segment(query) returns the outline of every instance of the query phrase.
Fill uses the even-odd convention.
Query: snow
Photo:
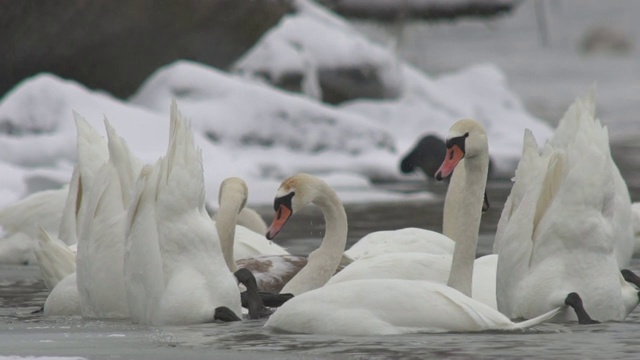
[[[507,176],[512,173],[519,157],[524,129],[530,127],[537,139],[547,139],[552,132],[549,126],[527,113],[520,100],[510,89],[502,71],[493,64],[479,64],[435,78],[397,59],[391,50],[368,40],[341,19],[306,1],[297,1],[300,12],[287,16],[236,64],[234,74],[189,61],[179,61],[159,69],[147,79],[130,99],[122,100],[50,74],[42,73],[20,83],[0,101],[0,188],[0,209],[39,191],[60,188],[68,183],[76,158],[74,112],[80,114],[101,134],[105,134],[103,119],[107,119],[142,162],[151,163],[164,154],[167,146],[170,100],[176,98],[181,113],[191,120],[196,142],[202,148],[207,200],[213,208],[217,207],[218,186],[226,177],[239,176],[249,185],[249,206],[270,204],[282,179],[298,172],[308,172],[320,176],[334,186],[344,203],[431,199],[430,193],[406,194],[376,188],[371,181],[404,179],[398,168],[399,160],[423,133],[433,133],[445,137],[451,124],[460,118],[474,117],[482,121],[488,131],[491,156],[498,172]],[[290,93],[272,87],[252,75],[263,70],[276,76],[292,69],[304,70],[312,89],[318,67],[344,65],[371,65],[380,71],[387,86],[398,91],[392,100],[356,100],[337,106],[323,104],[311,96]]]

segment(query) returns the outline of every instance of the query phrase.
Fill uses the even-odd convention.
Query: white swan
[[[127,215],[127,236],[125,245],[124,268],[126,293],[132,320],[137,323],[148,324],[181,324],[211,322],[215,319],[237,319],[242,316],[239,291],[233,274],[229,271],[222,253],[215,225],[204,208],[204,184],[201,152],[195,146],[189,126],[182,118],[174,101],[171,108],[170,140],[167,155],[152,166],[144,167],[138,180],[136,190]]]
[[[83,222],[79,224],[77,264],[77,282],[83,316],[95,318],[128,318],[129,311],[125,295],[123,265],[126,213],[136,177],[141,167],[140,163],[129,150],[125,142],[105,120],[105,126],[107,131],[109,159],[97,172],[89,190],[83,199],[84,213]]]
[[[275,330],[288,332],[342,335],[395,334],[419,332],[470,331],[494,329],[514,329],[532,326],[557,314],[559,307],[534,320],[518,324],[514,323],[497,311],[469,297],[471,293],[473,266],[488,167],[488,146],[485,132],[481,124],[472,120],[461,120],[452,126],[447,142],[447,157],[438,173],[443,176],[450,174],[460,159],[465,157],[466,177],[457,181],[464,185],[448,189],[458,189],[461,193],[451,198],[455,200],[450,210],[459,220],[452,266],[447,285],[426,281],[386,279],[355,280],[326,286],[295,297],[287,302],[272,315],[264,326]],[[304,192],[279,193],[279,198],[295,202],[299,196],[306,201]],[[286,215],[292,208],[283,200],[281,215]],[[455,171],[453,178],[459,175]]]
[[[586,99],[576,99],[560,122],[556,135],[545,147],[541,155],[532,133],[526,131],[522,157],[516,171],[515,182],[498,225],[494,250],[499,256],[497,272],[497,298],[500,311],[513,318],[531,318],[569,301],[567,294],[576,292],[584,301],[582,310],[564,311],[554,320],[587,323],[597,321],[622,321],[638,304],[638,295],[635,289],[624,280],[619,270],[618,241],[625,224],[620,223],[622,210],[621,197],[619,183],[616,179],[619,174],[611,158],[608,141],[608,132],[595,118],[592,93]],[[574,132],[569,137],[564,131]]]

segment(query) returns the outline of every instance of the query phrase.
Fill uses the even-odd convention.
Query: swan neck
[[[347,217],[342,203],[335,192],[327,186],[323,186],[321,194],[312,203],[320,208],[324,216],[326,227],[325,234],[320,247],[309,254],[307,265],[282,289],[281,293],[289,293],[296,295],[324,286],[329,279],[333,276],[339,265],[346,245],[348,229]]]
[[[221,248],[226,264],[231,272],[235,272],[237,268],[234,257],[234,242],[236,229],[237,215],[239,213],[243,200],[231,194],[221,194],[220,207],[216,216],[216,223],[215,223],[219,238]]]
[[[452,260],[451,269],[447,285],[471,297],[473,268],[476,252],[477,243],[487,178],[489,155],[484,153],[465,160],[460,171],[456,168],[447,192],[445,217],[448,222],[447,235],[455,241],[455,247]]]

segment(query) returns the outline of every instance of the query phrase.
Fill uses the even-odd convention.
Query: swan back
[[[366,257],[379,255],[391,252],[420,252],[441,255],[453,253],[455,243],[449,238],[437,232],[416,228],[406,228],[390,231],[377,231],[366,235],[352,246],[344,254],[354,260]]]

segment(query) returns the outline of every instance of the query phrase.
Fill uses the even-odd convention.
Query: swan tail
[[[558,314],[564,307],[558,307],[548,312],[534,318],[523,321],[522,322],[514,323],[514,329],[524,329],[541,324],[542,323],[548,321]]]
[[[130,150],[125,140],[118,135],[105,117],[103,121],[107,132],[109,157],[117,173],[120,184],[122,199],[125,206],[129,203],[131,194],[135,186],[136,179],[142,167],[141,163]]]

